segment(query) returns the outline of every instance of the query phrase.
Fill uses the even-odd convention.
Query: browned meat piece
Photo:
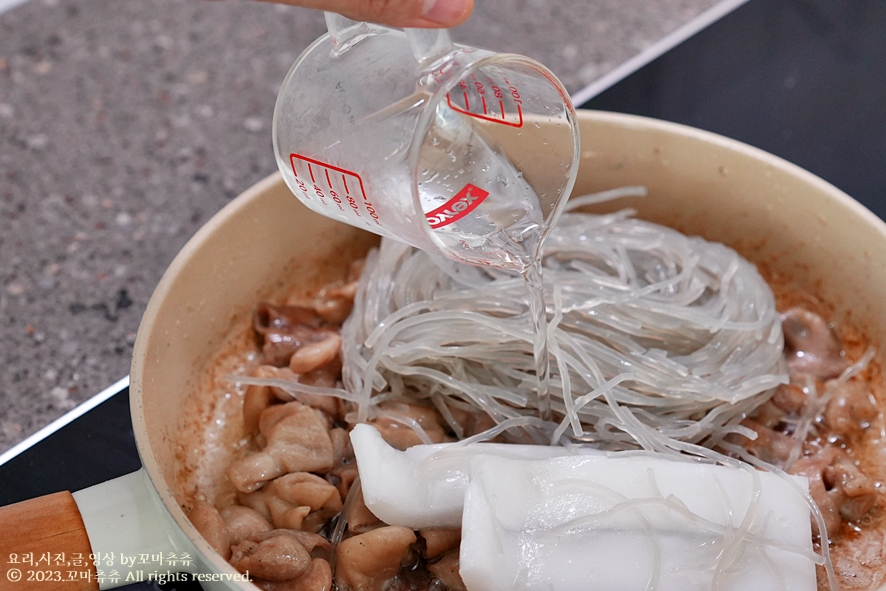
[[[296,537],[285,531],[273,530],[260,540],[250,539],[242,542],[232,548],[231,564],[241,572],[248,572],[253,576],[270,581],[286,581],[295,579],[307,573],[311,566],[312,558],[309,552]]]
[[[291,402],[271,406],[261,413],[259,429],[268,443],[262,451],[250,455],[233,463],[228,470],[228,478],[240,492],[251,492],[256,490],[266,482],[284,474],[303,471],[308,472],[326,471],[333,467],[333,448],[324,419],[313,409],[298,402]]]
[[[878,416],[879,410],[875,398],[868,388],[861,383],[852,381],[842,385],[839,390],[834,393],[828,403],[824,412],[824,420],[829,429],[836,435],[845,436],[859,435],[861,431],[867,428],[872,420]]]
[[[449,551],[459,547],[461,536],[461,531],[458,527],[454,529],[427,529],[419,530],[419,535],[426,540],[426,546],[423,554],[425,558],[432,559],[437,557]]]
[[[357,534],[363,533],[386,525],[372,513],[365,504],[362,489],[355,492],[355,496],[349,508],[347,519],[348,528],[349,532]]]
[[[386,526],[344,540],[338,547],[335,580],[339,587],[353,591],[383,591],[390,580],[396,576],[402,563],[410,554],[410,547],[416,540],[415,534],[408,528],[396,526]]]
[[[445,432],[435,409],[423,406],[403,403],[394,403],[386,404],[382,403],[379,408],[385,412],[395,414],[416,421],[425,431],[433,443],[437,443],[449,440]],[[412,428],[402,423],[386,417],[378,417],[368,422],[378,429],[386,442],[397,449],[403,450],[414,445],[424,443]]]
[[[273,529],[268,520],[255,510],[245,506],[235,504],[227,507],[221,510],[220,515],[230,530],[231,536],[229,545],[237,545],[246,539],[271,530]]]
[[[215,551],[227,560],[231,557],[231,546],[232,532],[216,508],[207,502],[201,500],[196,502],[188,515],[190,521]]]
[[[797,308],[791,308],[782,315],[782,324],[785,341],[785,354],[788,365],[792,372],[798,372],[810,374],[822,379],[837,377],[848,365],[838,339],[824,319],[809,311]]]
[[[459,574],[459,554],[457,550],[446,554],[440,558],[437,562],[428,565],[428,571],[436,578],[449,588],[450,591],[467,591],[466,587]]]
[[[337,329],[325,325],[323,318],[310,308],[295,306],[279,306],[263,303],[256,308],[253,317],[253,327],[258,337],[265,363],[273,366],[284,367],[288,365],[293,354],[301,348],[324,340],[330,335],[337,334]]]
[[[809,479],[809,491],[824,517],[828,532],[833,537],[839,535],[842,521],[855,522],[865,517],[877,502],[878,490],[874,481],[859,470],[845,452],[834,446],[827,446],[813,456],[801,458],[790,467],[789,473],[805,476]]]

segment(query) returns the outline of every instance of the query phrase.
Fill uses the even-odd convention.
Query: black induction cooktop
[[[694,126],[728,136],[769,151],[813,172],[859,200],[881,218],[886,218],[886,4],[882,0],[751,0],[584,103],[581,108],[609,110],[654,117]],[[0,465],[0,506],[60,490],[77,490],[137,470],[140,466],[129,417],[128,388],[120,388],[94,407]],[[160,586],[155,583],[141,583],[122,588],[131,591],[201,589],[196,582],[178,582]]]
[[[879,0],[751,0],[625,79],[585,103],[581,107],[642,115],[689,125],[731,137],[774,154],[803,167],[846,192],[882,218],[886,220],[886,2]]]

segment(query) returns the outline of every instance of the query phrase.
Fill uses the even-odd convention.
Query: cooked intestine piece
[[[477,434],[492,428],[496,425],[492,418],[486,413],[476,409],[472,412],[452,406],[447,408],[457,429],[453,425],[453,430],[459,439],[466,438]]]
[[[267,442],[262,451],[247,456],[233,463],[227,473],[230,480],[240,492],[251,492],[258,489],[266,482],[287,473],[298,472],[323,472],[333,467],[333,447],[328,432],[327,419],[309,406],[294,401],[288,403],[270,406],[261,413],[259,424],[260,432]]]
[[[325,321],[335,324],[340,324],[344,322],[351,312],[365,260],[359,259],[352,262],[346,280],[327,285],[319,291],[312,301],[312,307]]]
[[[282,368],[288,365],[293,354],[303,347],[325,340],[328,336],[337,334],[337,328],[327,326],[322,317],[311,308],[296,306],[278,306],[266,303],[257,305],[253,315],[253,328],[258,336],[264,363]]]
[[[323,478],[306,472],[299,472],[282,476],[272,481],[262,489],[246,494],[241,493],[238,498],[241,503],[251,508],[270,521],[276,528],[280,528],[318,532],[330,518],[340,512],[342,504],[338,489]]]
[[[849,436],[858,435],[879,415],[879,410],[876,400],[868,387],[859,382],[851,381],[839,386],[828,402],[823,414],[824,422],[832,434],[842,436]]]
[[[314,533],[304,531],[288,529],[276,529],[255,535],[250,538],[252,541],[259,542],[272,537],[284,534],[293,537],[300,542],[303,547],[309,552],[312,558],[319,558],[329,561],[332,555],[332,545],[324,536]]]
[[[335,427],[328,432],[333,445],[334,453],[334,467],[325,475],[328,481],[338,488],[342,499],[347,498],[351,485],[357,477],[357,468],[353,450],[347,430]]]
[[[306,385],[329,388],[340,387],[339,379],[341,371],[341,359],[337,356],[332,362],[316,369],[298,376],[298,382]],[[314,408],[324,412],[334,419],[343,420],[347,409],[342,400],[336,397],[322,395],[305,392],[299,392],[299,399]]]
[[[423,529],[419,530],[419,534],[426,542],[423,556],[428,559],[433,559],[445,553],[458,547],[461,539],[461,532],[460,528],[448,528],[446,529]]]
[[[351,430],[351,440],[356,456],[365,503],[373,513],[386,523],[414,528],[457,528],[461,526],[463,502],[470,474],[470,463],[473,458],[483,454],[537,459],[575,453],[596,453],[592,450],[549,446],[479,443],[464,445],[457,443],[447,443],[428,445],[417,445],[401,451],[385,441],[379,431],[371,425],[359,424]]]
[[[272,386],[258,385],[249,385],[246,390],[243,404],[244,426],[247,434],[254,435],[259,434],[259,422],[262,412],[273,404],[283,400],[290,400],[291,396]],[[268,365],[260,365],[253,372],[253,377],[266,378],[280,378],[282,369]]]
[[[327,521],[340,512],[342,508],[342,501],[337,488],[324,479],[316,475],[305,472],[299,472],[277,478],[269,486],[270,492],[280,499],[294,506],[309,508],[309,512],[305,517],[299,529],[316,533],[323,528]]]
[[[838,376],[848,365],[840,343],[830,326],[823,318],[812,312],[798,308],[792,308],[782,314],[782,326],[785,342],[785,358],[792,373],[808,373],[823,380]]]
[[[371,512],[366,505],[363,497],[362,488],[355,492],[353,500],[350,506],[346,517],[347,519],[348,531],[353,534],[357,534],[364,533],[385,525],[382,521]]]
[[[803,388],[796,384],[789,383],[779,385],[770,399],[756,408],[750,416],[754,422],[768,428],[774,428],[780,426],[785,419],[795,420],[802,414],[809,404],[810,396]],[[813,380],[816,384],[823,387],[823,383],[812,376],[804,374],[805,379]],[[813,399],[817,398],[817,393],[821,391],[821,387],[813,389]]]
[[[253,579],[252,582],[257,586],[265,591],[330,591],[332,587],[332,575],[330,565],[326,560],[316,558],[311,561],[311,565],[306,573],[296,579],[280,582]]]
[[[328,388],[336,388],[341,368],[340,360],[336,358],[333,362],[300,375],[294,373],[288,368],[280,368],[269,365],[259,365],[254,371],[252,377],[280,380],[289,384],[295,393],[290,392],[276,386],[260,385],[249,385],[246,390],[243,408],[245,426],[248,434],[255,435],[258,431],[260,414],[270,405],[283,401],[291,401],[295,397],[299,401],[325,413],[331,418],[340,420],[344,418],[345,409],[340,399],[298,390],[298,384]]]
[[[325,288],[318,293],[317,297],[314,298],[312,305],[317,314],[327,322],[336,324],[340,324],[346,320],[353,307],[354,298],[357,291],[358,283],[357,279],[333,288]]]
[[[432,575],[439,580],[451,591],[468,591],[459,573],[459,551],[453,551],[444,555],[437,561],[428,565],[427,568]]]
[[[757,438],[752,440],[741,434],[730,434],[725,440],[738,444],[751,454],[767,463],[779,466],[784,466],[792,456],[797,454],[796,449],[803,444],[786,434],[758,423],[756,417],[752,419],[746,419],[740,423],[757,434]]]
[[[246,539],[271,530],[274,528],[265,517],[255,510],[246,506],[234,504],[223,508],[220,512],[221,517],[227,525],[231,533],[230,540],[230,545],[237,545]]]
[[[197,500],[188,515],[191,522],[213,549],[227,561],[231,556],[232,533],[231,529],[214,506],[203,500]]]
[[[245,540],[232,548],[231,564],[241,572],[248,572],[252,576],[271,581],[286,581],[299,578],[309,571],[312,561],[311,555],[297,537],[284,530],[274,530],[262,536]]]
[[[308,344],[300,348],[293,353],[289,361],[289,369],[295,373],[301,374],[313,371],[330,364],[339,359],[341,344],[341,336],[335,333],[328,333],[323,340]]]
[[[258,513],[276,528],[299,529],[304,518],[310,511],[309,507],[299,508],[283,501],[272,494],[267,486],[250,493],[238,493],[238,502],[244,506],[251,508]]]
[[[807,393],[798,384],[782,384],[776,390],[769,402],[785,413],[790,414],[800,414],[805,410],[809,400]],[[822,391],[820,387],[815,392]]]
[[[810,512],[804,496],[805,480],[744,468],[710,464],[650,453],[615,452],[604,455],[556,457],[544,460],[516,460],[484,455],[473,460],[471,481],[466,494],[460,553],[460,575],[467,589],[489,591],[559,591],[591,588],[622,591],[654,588],[663,591],[754,590],[811,591],[817,588],[810,524]]]
[[[287,591],[330,591],[333,581],[331,568],[328,561],[318,558],[312,560],[311,565],[307,573],[298,578],[294,583]]]
[[[817,453],[797,460],[789,469],[790,473],[805,476],[809,481],[809,491],[819,508],[824,518],[826,527],[832,539],[840,534],[842,521],[857,522],[865,517],[877,502],[880,492],[875,482],[861,471],[844,451],[834,446],[826,446]]]
[[[353,591],[383,591],[400,570],[401,564],[410,554],[411,546],[417,540],[414,532],[409,528],[394,526],[385,526],[344,540],[338,545],[336,567],[334,575],[338,588]]]
[[[379,405],[377,411],[379,415],[368,422],[380,431],[384,440],[397,449],[403,450],[416,445],[426,443],[413,426],[418,425],[427,436],[430,442],[437,443],[449,440],[441,424],[436,409],[424,406],[399,402],[388,402]]]

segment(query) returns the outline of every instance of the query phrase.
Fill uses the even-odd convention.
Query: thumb
[[[467,19],[473,8],[473,0],[271,0],[283,3],[335,12],[357,21],[367,21],[395,27],[418,27],[435,28],[456,26]]]

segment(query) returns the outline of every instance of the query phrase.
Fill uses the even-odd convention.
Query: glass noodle
[[[729,433],[748,431],[737,423],[770,396],[775,387],[789,381],[782,357],[782,331],[772,292],[754,266],[727,247],[631,217],[630,210],[607,215],[565,213],[547,240],[543,258],[551,363],[550,390],[555,422],[526,421],[538,415],[532,333],[525,287],[519,275],[493,269],[467,266],[386,239],[367,259],[352,314],[343,327],[343,377],[349,400],[357,402],[356,421],[368,420],[380,400],[424,399],[435,405],[456,435],[464,436],[450,409],[487,414],[499,428],[520,424],[536,440],[550,443],[591,442],[604,449],[673,449],[671,439],[713,447]]]

